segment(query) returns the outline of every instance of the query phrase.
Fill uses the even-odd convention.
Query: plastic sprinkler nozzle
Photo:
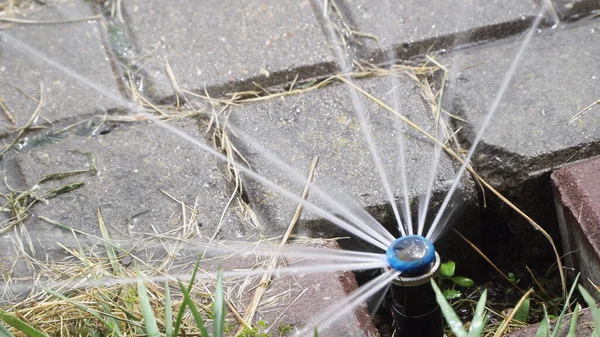
[[[431,264],[435,261],[435,257],[436,253],[433,244],[427,238],[417,235],[412,235],[410,236],[406,236],[396,239],[388,248],[386,254],[387,260],[392,268],[399,271],[403,274],[417,275],[426,272],[431,268]]]

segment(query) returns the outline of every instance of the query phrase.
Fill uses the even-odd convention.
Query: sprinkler
[[[423,336],[440,337],[444,335],[444,327],[440,308],[436,301],[435,294],[430,284],[430,280],[438,274],[440,266],[440,258],[430,240],[418,235],[411,235],[399,238],[392,242],[386,253],[386,258],[392,268],[400,271],[400,275],[393,281],[391,288],[395,335],[400,337]]]

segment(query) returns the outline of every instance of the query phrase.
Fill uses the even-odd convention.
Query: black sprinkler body
[[[444,333],[444,325],[440,308],[436,300],[434,292],[430,284],[430,280],[437,276],[440,268],[440,258],[430,241],[421,236],[413,235],[399,238],[392,243],[388,249],[386,255],[391,267],[402,273],[394,280],[391,287],[392,301],[392,312],[394,320],[395,336],[404,337],[424,336],[431,337],[442,337]]]

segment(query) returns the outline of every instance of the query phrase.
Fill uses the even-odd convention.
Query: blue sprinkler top
[[[422,236],[418,235],[411,235],[402,237],[401,237],[393,241],[386,252],[386,257],[388,262],[392,268],[403,273],[414,274],[424,273],[428,270],[435,258],[435,250],[433,244],[429,240]]]

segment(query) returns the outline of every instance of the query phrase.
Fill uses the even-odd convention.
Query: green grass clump
[[[452,307],[449,303],[445,295],[439,288],[435,281],[431,280],[431,284],[433,289],[436,294],[436,299],[449,326],[456,337],[477,337],[488,335],[484,330],[488,317],[485,307],[488,292],[484,290],[479,300],[471,322],[468,331]],[[535,337],[557,337],[565,326],[565,318],[568,311],[571,306],[571,299],[575,290],[579,276],[577,276],[574,281],[571,287],[560,314],[553,323],[553,330],[550,322],[550,318],[544,306],[544,317],[539,324]],[[498,337],[503,335],[511,320],[516,319],[522,322],[526,321],[528,308],[528,297],[531,291],[526,294],[493,334],[494,337]],[[579,284],[579,290],[582,296],[588,305],[592,314],[595,328],[592,336],[596,337],[600,337],[600,310],[596,302],[590,294]],[[569,328],[566,337],[576,337],[577,320],[580,306],[575,303],[575,308],[569,323]]]

